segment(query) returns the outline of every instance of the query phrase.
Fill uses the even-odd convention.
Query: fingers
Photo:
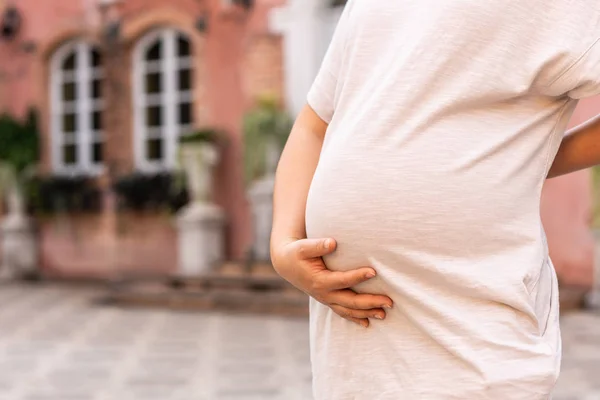
[[[360,310],[352,309],[337,305],[331,305],[330,308],[337,314],[348,320],[363,320],[373,318],[381,320],[385,319],[386,315],[385,310],[381,309]]]
[[[325,300],[330,304],[340,306],[348,309],[357,310],[389,309],[393,307],[393,300],[387,296],[370,294],[359,294],[349,289],[335,291],[330,293]]]
[[[350,321],[357,324],[363,326],[361,327],[368,328],[370,324],[370,323],[368,319],[362,319],[350,318],[346,318]]]
[[[335,306],[331,307],[333,311],[341,317],[349,321],[361,326],[365,328],[368,328],[370,324],[368,318],[356,318],[349,315],[344,309],[339,306]]]
[[[327,255],[335,251],[336,245],[335,240],[328,238],[324,239],[306,239],[300,240],[296,242],[298,254],[301,259],[308,259],[320,257]]]
[[[326,270],[322,271],[316,277],[315,275],[316,284],[328,290],[338,290],[353,287],[376,276],[375,269],[367,267],[343,272],[338,272]]]

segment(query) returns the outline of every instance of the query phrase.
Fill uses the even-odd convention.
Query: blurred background
[[[0,0],[0,189],[2,193],[0,231],[0,399],[111,400],[147,399],[182,400],[261,399],[311,400],[306,297],[277,277],[268,259],[274,169],[292,123],[317,72],[345,1],[324,0]],[[596,289],[600,280],[597,258],[600,173],[587,171],[548,181],[544,190],[542,209],[551,252],[560,279],[565,362],[555,399],[600,399],[600,317]],[[575,126],[600,113],[600,98],[581,102],[570,125]]]

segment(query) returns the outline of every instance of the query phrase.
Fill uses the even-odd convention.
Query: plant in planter
[[[182,136],[180,140],[179,159],[179,166],[183,171],[183,175],[190,198],[190,203],[181,210],[177,219],[179,236],[179,274],[185,276],[196,276],[209,273],[224,259],[224,214],[221,208],[211,201],[212,173],[215,166],[219,160],[219,145],[225,136],[219,131],[214,129],[202,129],[191,134]]]
[[[280,154],[292,128],[293,121],[287,112],[282,109],[277,98],[270,95],[262,95],[257,102],[257,106],[245,115],[243,123],[244,139],[244,166],[246,181],[249,184],[266,176],[274,174]]]
[[[188,202],[187,196],[187,192],[178,182],[178,176],[172,173],[145,174],[137,172],[119,177],[113,184],[113,188],[119,200],[119,208],[123,210],[127,210],[139,212],[146,211],[177,211]]]
[[[250,259],[258,261],[270,261],[269,245],[272,222],[272,201],[275,171],[279,157],[291,130],[293,122],[290,116],[279,105],[279,101],[273,96],[266,95],[259,98],[256,107],[247,114],[244,119],[244,160],[246,182],[250,186],[248,194],[252,209],[254,226],[254,240],[250,254]]]
[[[34,211],[43,214],[52,214],[64,212],[99,212],[102,206],[101,191],[90,178],[81,176],[51,176],[36,177],[32,182],[31,188],[29,192],[31,207]]]
[[[19,121],[8,115],[0,115],[0,197],[5,201],[7,212],[2,223],[2,240],[3,244],[2,273],[10,275],[31,275],[37,266],[37,249],[33,225],[26,214],[27,200],[26,194],[28,185],[35,173],[38,156],[38,145],[37,120],[35,111],[30,110],[25,121]]]
[[[181,137],[179,143],[179,166],[183,171],[183,176],[185,179],[192,203],[206,202],[210,201],[210,194],[212,182],[212,170],[219,161],[219,147],[223,140],[224,136],[219,130],[206,128]]]
[[[27,184],[35,173],[38,156],[37,116],[34,110],[30,110],[25,121],[20,121],[8,115],[0,115],[0,173],[1,177],[0,190],[6,196],[9,215],[25,211]]]

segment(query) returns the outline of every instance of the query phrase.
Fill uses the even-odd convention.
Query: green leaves
[[[30,110],[25,120],[21,121],[17,120],[10,116],[5,114],[0,117],[0,162],[7,164],[13,167],[15,172],[19,174],[32,165],[37,163],[39,152],[39,140],[37,126],[37,117],[34,111]]]
[[[176,211],[185,205],[189,200],[187,191],[183,185],[175,187],[178,175],[166,173],[151,174],[133,173],[132,174],[120,177],[112,186],[118,196],[121,208],[138,212],[148,210],[152,211],[163,210],[167,210]]]
[[[0,115],[0,196],[3,196],[5,191],[12,190],[22,191],[26,183],[25,181],[31,178],[31,173],[38,160],[39,148],[39,142],[37,126],[37,117],[34,110],[30,110],[24,121],[20,121],[6,114]]]
[[[268,96],[264,96],[259,98],[257,107],[245,115],[243,123],[244,139],[244,156],[245,178],[247,184],[261,177],[266,173],[267,159],[267,154],[269,143],[273,141],[281,149],[283,148],[293,125],[293,121],[287,113],[281,109],[276,97]]]
[[[67,176],[51,176],[38,177],[28,182],[30,187],[27,194],[29,205],[36,212],[43,214],[50,214],[64,212],[99,212],[102,207],[102,194],[98,187],[94,184],[93,179],[82,176],[71,177]]]
[[[193,143],[211,143],[216,144],[225,138],[225,135],[217,129],[206,128],[199,130],[187,135],[182,135],[179,140],[180,144]]]

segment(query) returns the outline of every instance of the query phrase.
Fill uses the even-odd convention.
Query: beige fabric
[[[600,4],[595,0],[504,0],[500,1],[400,0],[349,0],[319,75],[308,96],[308,103],[330,124],[306,205],[307,236],[337,238],[339,251],[325,260],[330,268],[339,271],[372,264],[380,276],[355,290],[388,294],[396,301],[386,321],[373,320],[366,330],[338,317],[322,304],[311,301],[311,341],[315,400],[485,399],[548,400],[559,371],[561,346],[558,319],[558,288],[539,215],[540,191],[577,99],[600,93]]]

